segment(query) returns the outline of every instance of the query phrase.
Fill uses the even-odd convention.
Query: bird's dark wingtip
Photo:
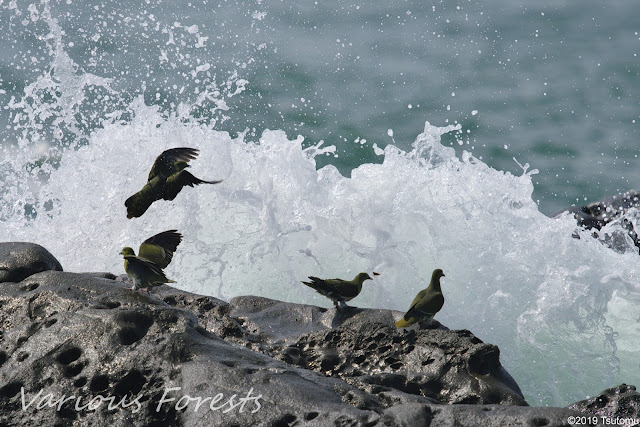
[[[212,181],[204,180],[194,177],[195,180],[198,180],[193,183],[198,184],[204,184],[202,183],[211,184],[217,184],[222,182],[224,180],[216,180]],[[188,183],[187,185],[189,185]]]

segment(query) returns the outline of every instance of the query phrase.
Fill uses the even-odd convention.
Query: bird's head
[[[134,217],[134,202],[135,196],[131,196],[124,202],[127,212],[127,218],[130,219]]]
[[[432,278],[433,279],[438,279],[442,277],[445,277],[445,275],[441,269],[436,269],[433,271]]]
[[[135,254],[134,250],[130,247],[124,247],[120,252],[121,255],[126,256],[135,256]]]
[[[356,281],[360,283],[362,283],[366,280],[371,280],[372,278],[369,274],[365,272],[360,272],[356,277]]]

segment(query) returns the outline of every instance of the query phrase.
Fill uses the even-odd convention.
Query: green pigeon
[[[373,278],[367,273],[361,272],[351,281],[340,279],[320,279],[310,275],[311,282],[302,281],[302,283],[314,289],[322,295],[327,297],[332,300],[337,309],[347,307],[345,301],[349,301],[361,293],[363,283],[364,281]],[[374,276],[379,274],[374,272]]]
[[[168,230],[153,236],[143,242],[140,246],[137,257],[132,247],[124,247],[121,252],[124,258],[124,268],[126,273],[133,281],[133,285],[132,290],[142,290],[148,292],[150,288],[161,285],[165,283],[175,283],[175,281],[168,279],[162,270],[171,262],[174,253],[181,241],[182,235],[175,230]]]
[[[430,322],[438,311],[443,307],[444,299],[440,284],[440,278],[445,276],[441,269],[435,269],[432,274],[431,282],[427,288],[419,292],[413,301],[409,309],[403,317],[395,324],[399,328],[404,328],[421,321]]]
[[[157,157],[153,165],[149,174],[147,183],[141,190],[130,197],[124,202],[127,209],[127,218],[139,217],[143,215],[153,202],[163,199],[166,200],[173,200],[185,185],[192,187],[203,183],[210,184],[216,184],[222,182],[222,180],[210,181],[201,180],[185,169],[190,166],[189,161],[194,159],[198,156],[199,150],[197,149],[185,147],[180,147],[167,150]]]

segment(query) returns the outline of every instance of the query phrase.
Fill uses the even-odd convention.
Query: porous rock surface
[[[604,198],[598,201],[581,206],[572,207],[566,210],[573,214],[580,225],[584,226],[588,229],[596,228],[598,230],[609,223],[622,216],[631,209],[635,209],[640,208],[640,192],[635,190],[630,190],[626,192]]]
[[[400,391],[413,395],[421,395],[442,403],[527,405],[519,388],[499,362],[499,350],[496,346],[484,343],[467,330],[450,331],[441,326],[437,329],[397,329],[393,323],[403,314],[386,310],[351,308],[339,311],[276,301],[264,298],[250,296],[234,298],[231,302],[231,316],[243,320],[245,327],[260,338],[264,352],[290,364],[342,379],[357,387],[377,396],[380,400],[395,404],[404,400],[395,394]],[[280,331],[276,337],[271,331],[280,329],[274,323],[279,319],[287,319],[285,330],[296,335],[284,337]]]
[[[640,420],[640,393],[638,393],[635,386],[631,385],[621,384],[622,385],[607,389],[602,392],[597,396],[570,405],[569,408],[588,413],[613,420],[618,419],[631,419]]]
[[[383,426],[544,426],[567,425],[568,416],[580,414],[569,409],[527,407],[516,383],[500,365],[498,348],[481,341],[468,331],[449,331],[442,326],[432,329],[397,330],[392,323],[401,313],[384,310],[362,310],[354,308],[339,312],[311,306],[281,302],[257,297],[237,297],[231,303],[162,286],[151,296],[130,291],[129,283],[108,273],[71,273],[58,271],[52,270],[33,274],[21,281],[0,284],[0,425],[191,426],[287,426],[292,425]]]
[[[634,245],[636,254],[640,248],[640,237],[637,232],[640,216],[637,211],[640,206],[640,192],[633,190],[612,196],[581,206],[574,206],[556,215],[566,212],[573,214],[579,226],[593,231],[592,236],[598,239],[605,245],[618,252],[623,253],[629,250],[629,246]],[[573,237],[580,237],[577,233]]]

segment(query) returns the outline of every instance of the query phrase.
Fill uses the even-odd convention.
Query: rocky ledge
[[[528,407],[516,382],[500,364],[498,347],[484,343],[467,330],[450,330],[434,321],[429,328],[398,330],[393,324],[402,312],[352,308],[340,311],[252,296],[236,297],[229,303],[162,285],[153,296],[130,291],[126,277],[103,273],[69,273],[42,247],[27,243],[0,243],[0,323],[0,425],[40,426],[44,425],[255,426],[331,425],[344,426],[560,426],[587,413],[599,417],[638,414],[638,394],[632,385],[608,390],[593,401],[578,402],[570,408]]]
[[[573,215],[579,226],[587,230],[592,230],[592,236],[598,239],[604,244],[616,251],[622,253],[626,252],[634,246],[636,254],[640,248],[640,237],[636,231],[640,220],[638,213],[640,206],[640,191],[630,190],[583,206],[572,207],[555,215],[560,215],[568,212]],[[575,237],[580,238],[576,232]]]

